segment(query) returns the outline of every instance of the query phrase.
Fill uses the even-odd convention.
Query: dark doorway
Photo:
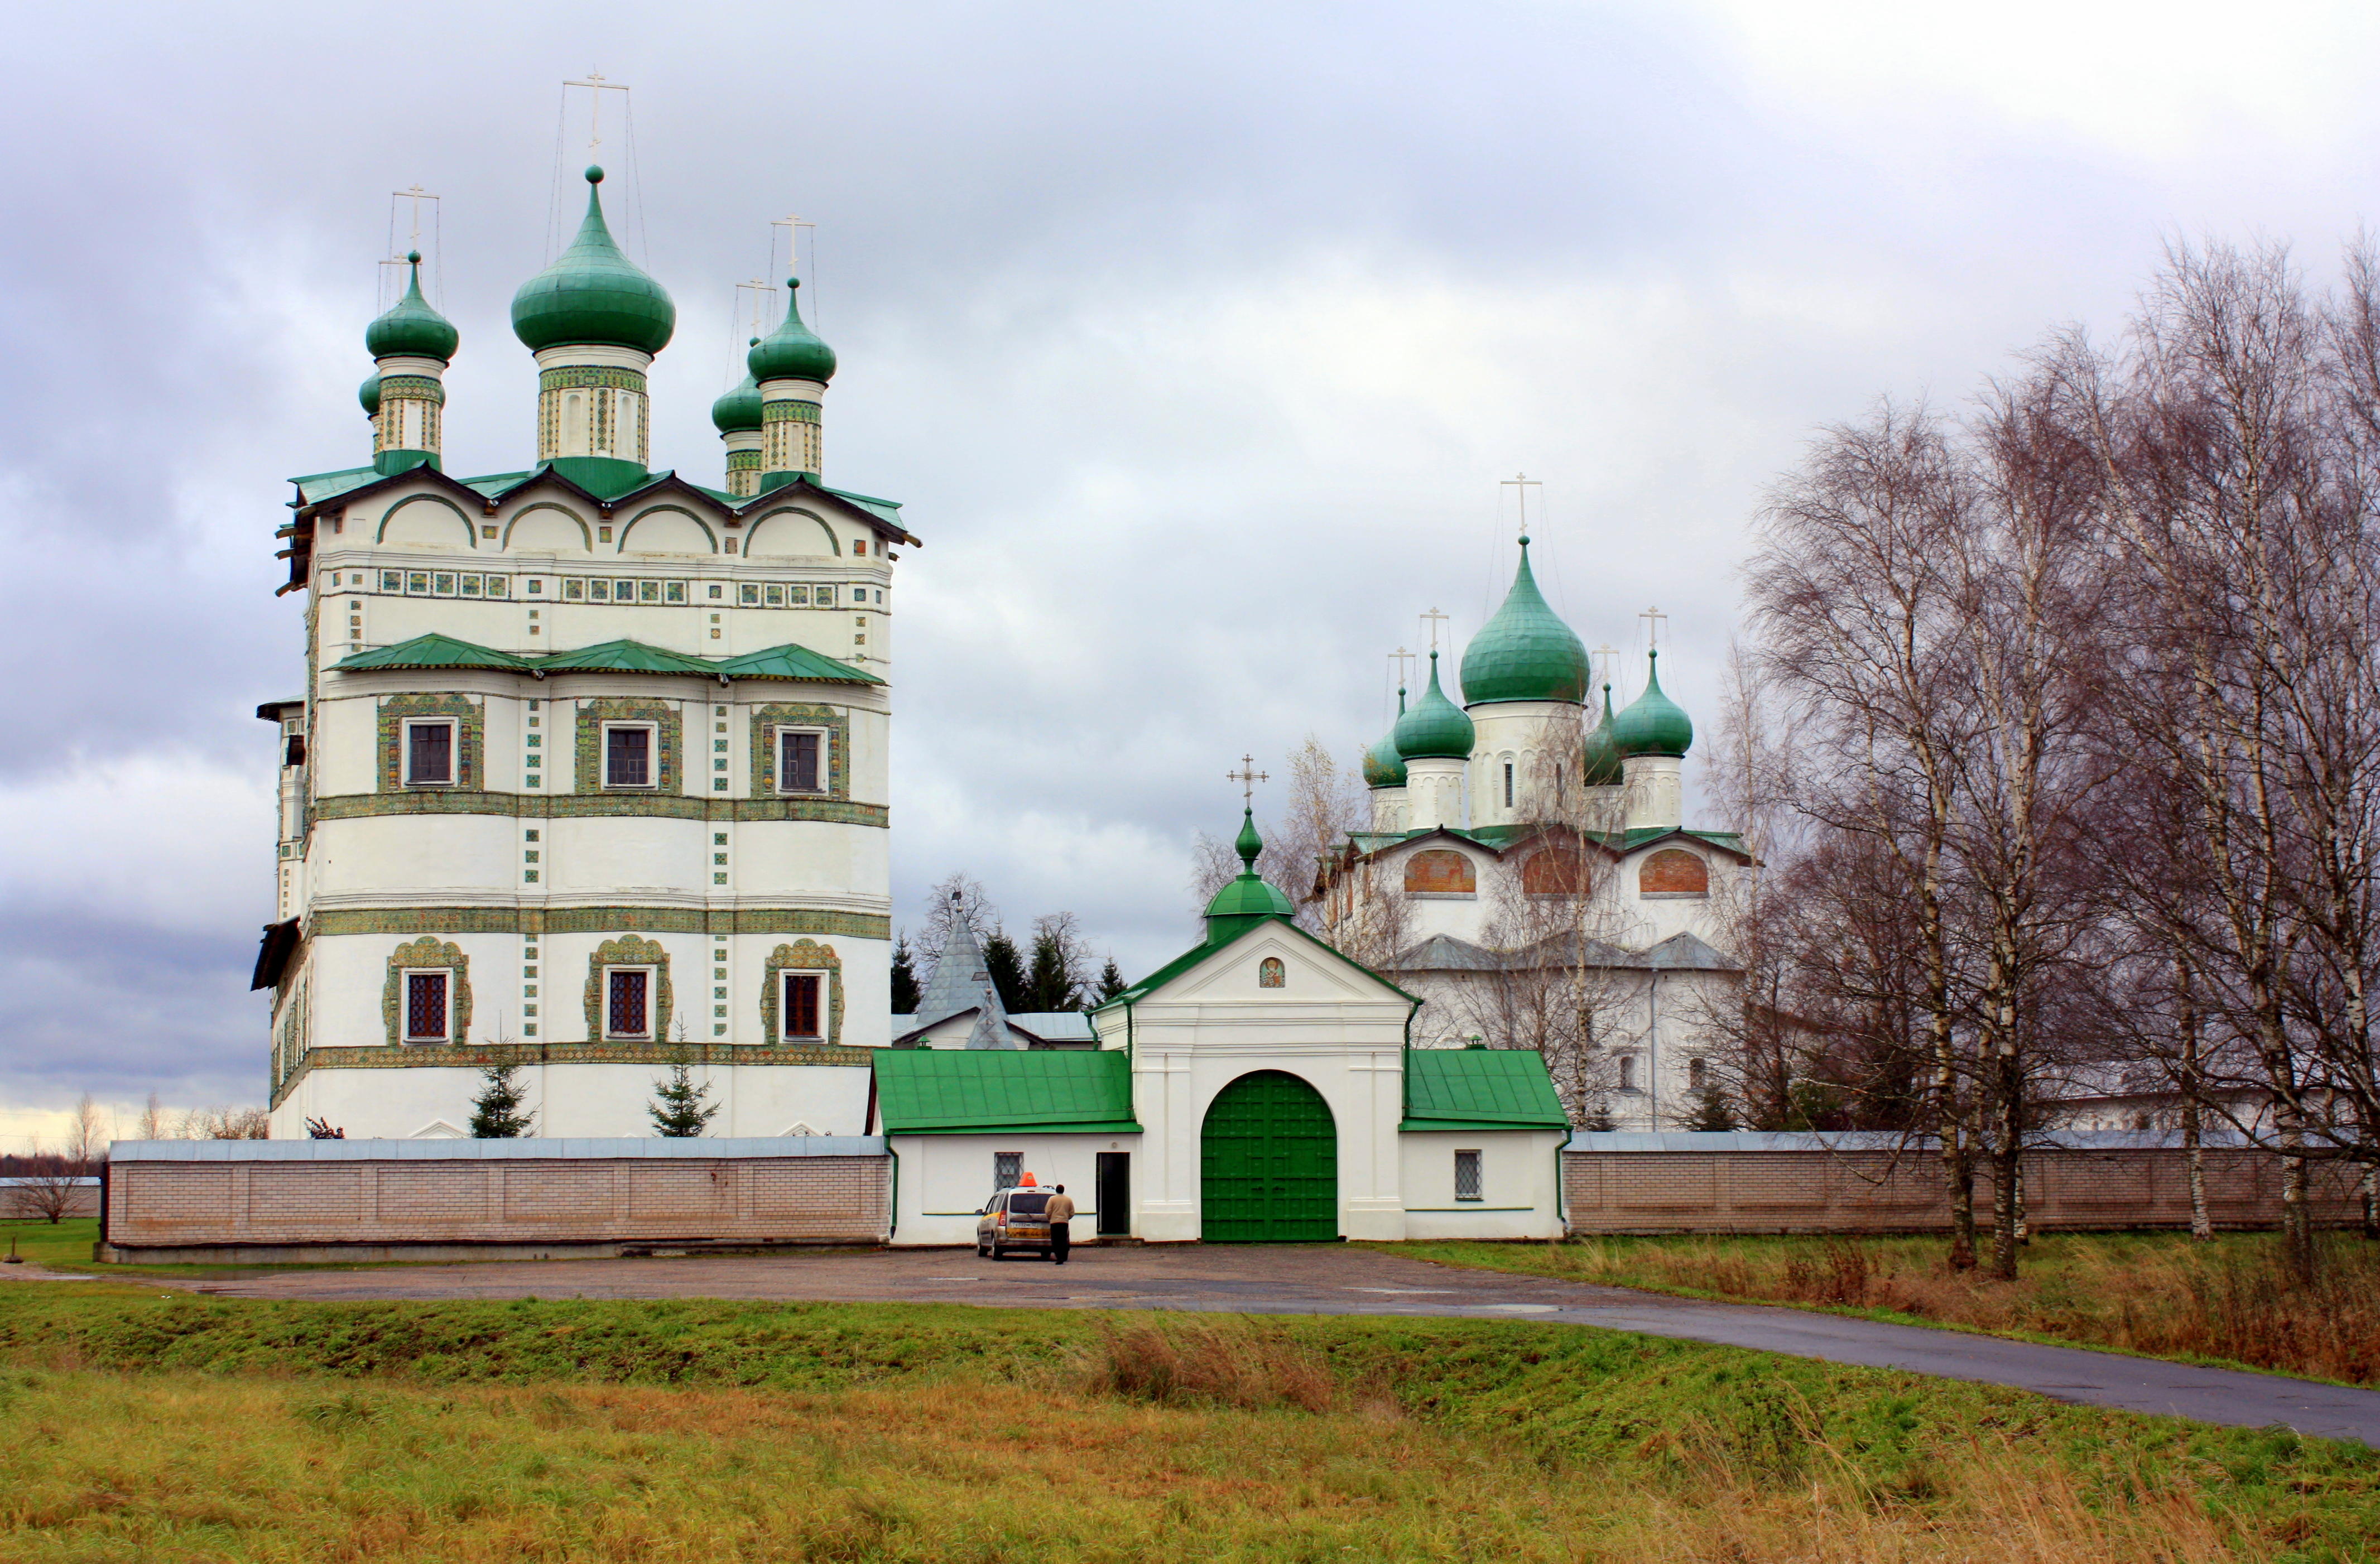
[[[1130,1153],[1111,1152],[1097,1154],[1094,1198],[1097,1206],[1097,1233],[1101,1236],[1128,1236],[1131,1221]]]

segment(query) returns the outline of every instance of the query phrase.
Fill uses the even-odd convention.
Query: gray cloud
[[[844,363],[827,410],[830,476],[905,501],[922,536],[898,587],[895,887],[905,907],[952,867],[981,878],[1014,920],[1066,905],[1131,969],[1166,958],[1188,935],[1187,840],[1229,826],[1231,758],[1278,758],[1311,730],[1350,757],[1384,726],[1383,657],[1434,603],[1466,635],[1502,591],[1512,552],[1495,481],[1521,467],[1544,479],[1543,579],[1583,636],[1631,649],[1648,601],[1670,612],[1672,692],[1706,713],[1734,613],[1733,565],[1762,486],[1814,428],[1887,389],[1956,397],[2051,321],[2116,319],[2166,233],[2250,229],[2301,236],[2316,254],[2354,224],[2370,176],[2370,70],[2328,65],[2313,108],[2287,98],[2288,71],[2247,72],[2241,96],[2093,33],[2102,88],[2179,127],[2145,140],[2107,116],[2037,104],[2010,55],[1886,29],[1882,45],[1824,6],[1791,39],[1743,9],[1555,6],[672,7],[616,4],[337,12],[309,6],[54,10],[11,19],[24,69],[0,113],[10,158],[0,169],[0,527],[14,608],[0,623],[13,744],[0,747],[0,913],[9,981],[0,1101],[42,1107],[81,1088],[188,1101],[261,1093],[264,1021],[243,976],[270,891],[270,737],[250,709],[298,684],[299,600],[272,598],[285,477],[359,460],[366,429],[353,400],[394,189],[418,181],[443,196],[435,281],[464,341],[450,383],[449,467],[516,468],[531,449],[532,366],[504,327],[510,291],[544,261],[558,179],[587,160],[582,126],[556,127],[556,80],[595,66],[636,88],[637,141],[605,132],[623,226],[681,304],[681,334],[656,370],[656,459],[709,478],[721,461],[705,413],[735,358],[732,286],[762,265],[770,218],[793,207],[820,224],[811,312]]]

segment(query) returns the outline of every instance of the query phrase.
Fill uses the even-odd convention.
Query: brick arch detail
[[[1709,888],[1708,866],[1699,855],[1681,848],[1667,848],[1648,855],[1638,867],[1639,893],[1707,895]]]
[[[1446,849],[1431,849],[1415,854],[1405,862],[1404,885],[1407,893],[1475,894],[1476,891],[1475,868],[1471,859],[1463,854]]]

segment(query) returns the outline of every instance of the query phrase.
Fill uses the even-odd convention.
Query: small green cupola
[[[1399,719],[1390,736],[1402,762],[1424,758],[1468,759],[1476,739],[1473,721],[1441,692],[1438,673],[1438,651],[1431,651],[1428,685],[1417,703]]]
[[[1363,775],[1367,787],[1374,789],[1401,788],[1407,782],[1406,766],[1396,744],[1393,723],[1390,732],[1364,753],[1362,767]],[[1405,690],[1401,686],[1398,692],[1398,721],[1402,721],[1405,713]]]
[[[565,346],[615,346],[651,356],[659,353],[674,336],[675,309],[667,290],[626,258],[610,233],[599,199],[603,170],[592,166],[584,171],[590,191],[586,213],[574,241],[553,263],[521,285],[511,305],[512,325],[518,339],[535,353]]]
[[[420,252],[407,254],[408,285],[396,304],[369,323],[365,344],[376,360],[376,370],[358,394],[371,420],[374,436],[373,467],[384,475],[425,466],[439,467],[443,435],[443,374],[460,340],[454,325],[430,305],[420,290]]]
[[[740,382],[715,401],[710,415],[725,446],[727,493],[740,500],[759,494],[763,457],[763,396],[757,383],[748,372]],[[754,337],[747,346],[756,346],[760,339]]]
[[[1208,945],[1220,945],[1269,918],[1294,919],[1295,908],[1288,897],[1261,878],[1255,868],[1264,844],[1253,822],[1252,808],[1244,811],[1244,823],[1233,846],[1243,864],[1243,871],[1219,890],[1204,915],[1208,931]]]
[[[1586,737],[1584,746],[1583,783],[1588,787],[1614,787],[1624,783],[1624,760],[1614,735],[1615,722],[1611,702],[1611,687],[1608,682],[1603,688],[1603,713],[1600,722]]]
[[[1517,574],[1502,605],[1467,646],[1461,665],[1461,683],[1466,706],[1512,701],[1557,701],[1577,704],[1585,699],[1591,675],[1586,651],[1578,637],[1547,603],[1534,579],[1528,552],[1529,538],[1520,538],[1521,554]]]
[[[800,477],[817,478],[822,469],[822,422],[821,397],[838,365],[833,351],[803,322],[798,309],[798,279],[788,277],[787,314],[776,331],[751,346],[747,364],[762,397],[761,469],[755,492],[763,492]]]
[[[838,363],[832,349],[802,321],[798,309],[798,278],[788,278],[788,309],[783,321],[772,334],[755,343],[747,353],[747,365],[756,384],[774,380],[803,380],[824,383],[832,381]]]
[[[1611,722],[1612,740],[1621,756],[1626,758],[1649,756],[1681,758],[1688,752],[1694,738],[1693,723],[1687,714],[1663,693],[1658,679],[1658,649],[1648,650],[1648,680],[1645,691]]]
[[[460,340],[455,326],[427,302],[420,286],[420,254],[417,249],[406,257],[409,269],[408,287],[397,303],[369,324],[364,340],[369,353],[377,360],[399,357],[423,358],[444,364],[451,362]]]

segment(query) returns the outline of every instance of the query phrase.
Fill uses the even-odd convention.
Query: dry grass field
[[[1949,1270],[1940,1237],[1665,1237],[1580,1239],[1548,1244],[1404,1244],[1397,1252],[1415,1258],[1716,1298],[1846,1309],[1922,1322],[2108,1347],[2145,1354],[2229,1364],[2356,1384],[2380,1383],[2380,1245],[2351,1235],[2324,1235],[2319,1279],[2312,1289],[2295,1285],[2280,1264],[2276,1234],[2229,1234],[2198,1245],[2180,1233],[2043,1235],[2027,1245],[2017,1283]]]
[[[2209,1429],[2049,1402],[2010,1391],[1530,1322],[1052,1315],[926,1305],[542,1302],[439,1304],[303,1304],[201,1300],[108,1283],[0,1286],[0,1558],[15,1560],[1366,1560],[2085,1561],[2367,1559],[2380,1527],[2380,1454],[2277,1432]]]

